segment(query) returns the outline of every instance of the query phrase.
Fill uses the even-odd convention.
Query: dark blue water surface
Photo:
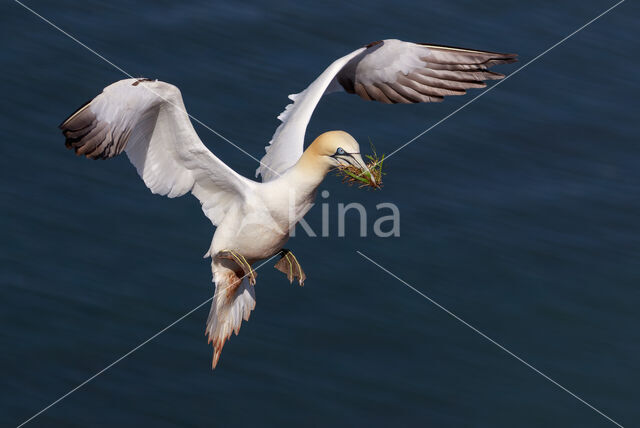
[[[624,426],[636,426],[640,417],[640,223],[638,121],[638,5],[627,1],[389,159],[385,187],[381,192],[358,190],[329,177],[321,188],[329,191],[330,237],[309,238],[302,232],[289,243],[309,275],[305,288],[292,286],[269,265],[259,271],[256,311],[225,347],[218,369],[210,371],[211,349],[204,336],[207,304],[32,421],[30,426],[336,426],[535,427],[545,426],[606,427],[612,423],[355,253],[364,253]],[[202,259],[214,231],[193,197],[169,200],[149,193],[125,157],[106,162],[89,161],[66,150],[57,125],[78,106],[124,75],[14,2],[4,2],[1,9],[3,42],[0,57],[2,78],[0,296],[0,424],[16,426],[213,295],[209,261]],[[611,1],[523,2],[494,1],[316,2],[142,2],[83,1],[27,1],[27,5],[132,75],[158,78],[181,87],[188,112],[259,158],[290,93],[300,92],[333,60],[373,40],[392,38],[519,53],[521,62],[499,68],[507,75],[612,5]],[[481,92],[477,91],[437,104],[387,106],[337,94],[322,101],[306,136],[341,128],[389,153]],[[368,207],[370,236],[378,203],[393,202],[402,210],[400,238],[359,237],[356,212],[349,213],[346,238],[337,237],[337,204],[358,201]],[[240,173],[252,177],[257,163],[203,127],[195,126],[208,147]],[[318,205],[306,217],[319,234],[321,209]]]

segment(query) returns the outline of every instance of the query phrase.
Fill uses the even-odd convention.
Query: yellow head
[[[322,170],[323,175],[332,168],[344,165],[352,165],[364,172],[369,172],[367,175],[375,187],[375,182],[360,154],[360,148],[358,143],[349,133],[342,131],[330,131],[322,134],[309,146],[303,155],[301,161],[309,167],[318,170]]]

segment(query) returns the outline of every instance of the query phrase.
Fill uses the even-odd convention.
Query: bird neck
[[[326,159],[326,157],[319,154],[316,146],[312,143],[304,152],[298,161],[293,167],[291,171],[291,177],[295,182],[297,187],[302,187],[302,189],[310,192],[315,191],[331,168],[331,164]]]

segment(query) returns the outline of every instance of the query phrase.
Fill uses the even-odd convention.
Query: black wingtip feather
[[[59,129],[63,130],[66,126],[68,121],[73,117],[79,112],[89,105],[95,98],[92,98],[87,101],[78,108],[71,114],[62,122],[58,126]]]

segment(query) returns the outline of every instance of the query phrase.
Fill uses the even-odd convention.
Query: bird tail
[[[256,302],[254,288],[246,277],[239,278],[233,271],[214,273],[214,280],[216,284],[216,288],[208,318],[205,333],[208,337],[208,342],[212,343],[214,351],[211,369],[215,369],[226,340],[230,338],[232,332],[238,335],[242,320],[248,321],[251,312],[255,307]]]

